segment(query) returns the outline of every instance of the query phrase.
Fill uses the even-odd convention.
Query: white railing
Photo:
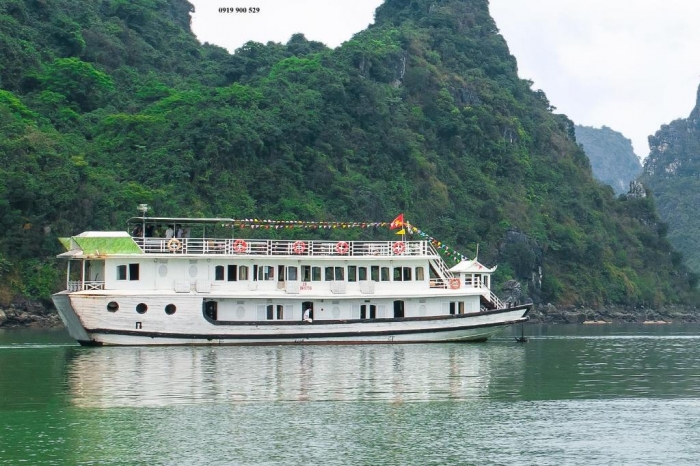
[[[344,256],[348,257],[367,256],[438,256],[436,251],[425,241],[318,241],[262,240],[207,238],[184,238],[180,239],[152,238],[137,238],[133,239],[145,253],[200,254],[218,254],[238,256],[242,255],[265,256]]]
[[[73,292],[77,291],[94,290],[105,290],[105,281],[69,281],[67,291]]]

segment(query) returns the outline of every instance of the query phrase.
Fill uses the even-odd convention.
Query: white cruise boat
[[[67,259],[67,289],[52,296],[54,303],[71,336],[84,345],[186,345],[331,344],[485,341],[505,326],[526,321],[530,305],[504,305],[490,289],[493,271],[476,260],[463,260],[449,270],[431,240],[425,240],[355,241],[247,239],[233,237],[233,226],[245,221],[223,218],[174,218],[142,216],[129,221],[136,231],[87,232],[61,240],[67,251],[57,257]],[[156,236],[158,228],[168,228],[163,237]],[[265,228],[279,228],[280,224],[266,223]],[[217,230],[227,232],[229,236],[215,234]],[[250,220],[252,228],[258,220]]]

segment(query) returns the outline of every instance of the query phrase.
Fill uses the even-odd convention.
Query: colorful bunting
[[[241,228],[262,229],[290,229],[295,228],[318,229],[357,228],[371,228],[388,227],[392,229],[402,228],[395,234],[404,235],[402,234],[417,235],[427,240],[440,252],[457,262],[469,260],[469,258],[451,248],[404,220],[404,214],[400,214],[391,222],[314,222],[295,220],[276,220],[254,219],[244,219],[236,220],[229,226]]]

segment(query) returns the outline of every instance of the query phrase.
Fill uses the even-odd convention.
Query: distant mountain
[[[139,203],[148,203],[156,216],[211,216],[295,220],[386,221],[403,212],[415,226],[441,240],[435,242],[448,259],[477,253],[484,264],[499,264],[495,283],[521,282],[524,296],[555,304],[615,304],[655,306],[688,300],[695,278],[672,261],[671,246],[663,236],[651,197],[617,197],[593,178],[588,158],[576,143],[572,121],[554,112],[544,92],[518,77],[517,64],[489,13],[487,0],[387,0],[376,11],[374,24],[334,50],[295,34],[287,44],[247,44],[231,54],[218,47],[199,44],[189,28],[191,5],[184,0],[0,0],[0,303],[17,295],[44,297],[64,286],[53,257],[61,249],[56,237],[93,229],[122,228]],[[386,238],[387,231],[337,229],[318,231],[236,231],[236,235],[297,234],[349,239]]]
[[[675,247],[682,252],[689,267],[695,271],[700,273],[700,197],[700,89],[699,87],[695,106],[687,119],[677,119],[667,125],[663,125],[654,135],[649,137],[651,152],[644,165],[644,171],[641,181],[653,191],[661,218],[668,223],[668,238]]]
[[[577,142],[582,145],[584,150],[590,161],[594,177],[604,183],[612,186],[617,195],[628,193],[630,181],[634,180],[642,173],[642,166],[637,156],[634,152],[631,141],[618,132],[606,126],[598,128],[576,125],[575,130]]]

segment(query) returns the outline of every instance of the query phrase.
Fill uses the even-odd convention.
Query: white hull
[[[194,314],[172,324],[161,322],[157,325],[145,325],[138,329],[134,328],[132,318],[128,321],[117,321],[118,325],[109,325],[105,319],[90,319],[87,315],[81,319],[71,303],[70,295],[59,293],[53,297],[58,310],[72,337],[85,345],[268,345],[291,344],[352,344],[485,341],[506,326],[525,321],[529,305],[505,309],[450,316],[375,319],[371,320],[355,320],[315,321],[311,323],[296,321],[251,322],[240,323],[208,322],[200,315]]]

